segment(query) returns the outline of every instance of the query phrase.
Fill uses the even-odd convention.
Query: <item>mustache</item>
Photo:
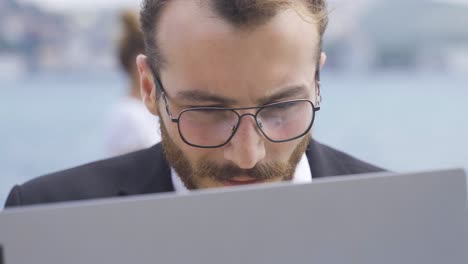
[[[220,165],[210,162],[203,162],[198,165],[196,170],[200,177],[210,178],[216,180],[227,181],[239,176],[248,176],[256,180],[263,181],[273,179],[279,177],[292,177],[291,172],[294,169],[287,163],[282,163],[278,162],[265,164],[258,164],[254,167],[250,169],[242,169],[237,166],[233,164]]]

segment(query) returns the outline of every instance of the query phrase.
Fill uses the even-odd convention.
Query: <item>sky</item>
[[[124,7],[137,8],[140,6],[141,0],[21,0],[18,2],[25,2],[34,3],[46,9],[51,10],[56,10],[63,11],[80,9],[111,8],[119,8]]]

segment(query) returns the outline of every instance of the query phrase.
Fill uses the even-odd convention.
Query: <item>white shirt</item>
[[[308,183],[312,182],[312,176],[309,163],[306,154],[304,153],[296,168],[292,181],[294,184]],[[188,194],[189,192],[176,172],[174,168],[171,167],[171,176],[174,189],[177,194]]]
[[[161,141],[158,117],[151,114],[141,100],[134,98],[126,97],[117,103],[112,109],[108,118],[105,137],[105,149],[106,155],[113,156],[123,154],[142,149],[147,148]]]

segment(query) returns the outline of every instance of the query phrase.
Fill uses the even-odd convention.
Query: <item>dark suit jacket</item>
[[[151,148],[121,156],[89,164],[40,177],[13,188],[8,196],[5,207],[79,200],[167,192],[174,192],[171,176],[170,168],[164,157],[161,143]],[[382,169],[366,163],[315,141],[312,141],[306,152],[313,178],[351,174],[356,174],[382,171]]]

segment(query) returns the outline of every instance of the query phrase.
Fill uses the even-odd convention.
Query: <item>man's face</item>
[[[217,17],[207,6],[201,5],[196,1],[174,0],[166,7],[160,19],[157,39],[167,63],[161,71],[160,76],[166,92],[170,110],[175,117],[186,108],[202,106],[215,106],[236,108],[257,106],[265,104],[295,99],[308,99],[315,103],[315,75],[318,58],[319,40],[318,27],[304,20],[296,12],[289,10],[280,13],[265,24],[248,29],[237,28]],[[228,144],[220,148],[206,149],[189,146],[180,137],[176,123],[172,122],[166,112],[163,100],[159,99],[155,105],[155,86],[145,60],[140,59],[139,63],[144,101],[150,110],[160,116],[163,142],[167,159],[176,170],[188,188],[198,188],[215,187],[262,182],[271,182],[291,179],[296,166],[307,147],[310,135],[292,141],[281,143],[272,143],[262,135],[252,116],[247,116],[242,119],[235,135]],[[239,113],[255,113],[255,110],[244,110]]]

